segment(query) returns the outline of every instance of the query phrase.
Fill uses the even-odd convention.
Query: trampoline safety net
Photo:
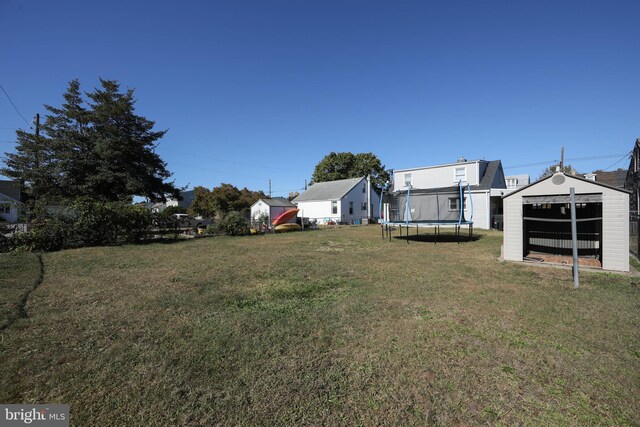
[[[383,194],[381,201],[381,217],[388,223],[415,223],[442,224],[471,224],[473,215],[472,204],[468,205],[465,213],[465,203],[471,203],[468,196],[468,189],[461,185],[451,187],[430,189],[421,189],[411,188],[407,191],[399,191]]]

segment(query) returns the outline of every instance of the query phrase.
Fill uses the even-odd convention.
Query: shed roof
[[[287,199],[288,198],[280,197],[276,197],[272,198],[262,198],[255,202],[254,205],[258,202],[261,201],[271,207],[294,207],[296,206]]]
[[[304,192],[295,198],[293,202],[310,201],[338,200],[345,196],[345,195],[359,183],[366,178],[363,177],[324,182],[319,182],[312,185]]]
[[[589,180],[585,178],[574,175],[567,174],[563,172],[559,172],[548,176],[532,183],[526,186],[520,188],[502,197],[504,199],[512,196],[513,195],[547,180],[557,175],[563,175],[566,177],[585,182],[595,186],[599,186],[624,193],[631,194],[632,192],[628,190],[622,188],[618,188],[601,182]]]

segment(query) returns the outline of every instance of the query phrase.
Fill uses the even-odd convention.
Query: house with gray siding
[[[473,226],[482,229],[491,229],[495,215],[501,213],[502,207],[502,197],[507,191],[503,168],[500,160],[489,161],[483,160],[468,160],[461,158],[455,163],[404,169],[393,170],[393,180],[392,191],[406,191],[410,185],[412,189],[432,189],[452,187],[460,183],[470,190],[471,201],[464,199],[465,218],[470,219],[471,215],[470,209],[473,209]]]

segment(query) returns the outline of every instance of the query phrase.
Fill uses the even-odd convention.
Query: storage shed
[[[272,198],[265,198],[257,200],[251,207],[251,215],[252,221],[256,220],[262,215],[266,215],[268,219],[268,224],[270,224],[274,219],[287,210],[295,209],[297,207],[287,199],[282,197],[276,197]],[[296,223],[296,219],[294,216],[289,222]]]
[[[527,258],[534,260],[546,260],[547,256],[555,256],[559,259],[569,260],[572,252],[570,194],[571,186],[575,189],[579,265],[583,264],[600,267],[605,270],[629,271],[629,192],[624,190],[575,176],[558,172],[503,197],[504,215],[504,239],[503,254],[505,260],[522,261]]]

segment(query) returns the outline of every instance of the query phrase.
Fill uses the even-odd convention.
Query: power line
[[[611,154],[609,155],[603,155],[586,157],[572,158],[566,158],[565,162],[575,161],[594,160],[617,158],[621,156],[621,154]],[[558,162],[557,158],[552,160],[549,160],[531,163],[516,165],[503,168],[506,169],[513,169],[533,166],[550,165]],[[622,155],[624,159],[629,153]],[[623,159],[620,160],[613,165],[613,166]]]
[[[32,129],[32,127],[31,125],[22,114],[18,109],[2,85],[0,83],[0,87],[15,110],[18,114],[25,122],[30,129]]]
[[[604,169],[606,171],[610,169],[619,163],[623,160],[627,158],[632,152],[634,150],[632,150],[627,153],[621,158],[613,164],[610,166]]]

